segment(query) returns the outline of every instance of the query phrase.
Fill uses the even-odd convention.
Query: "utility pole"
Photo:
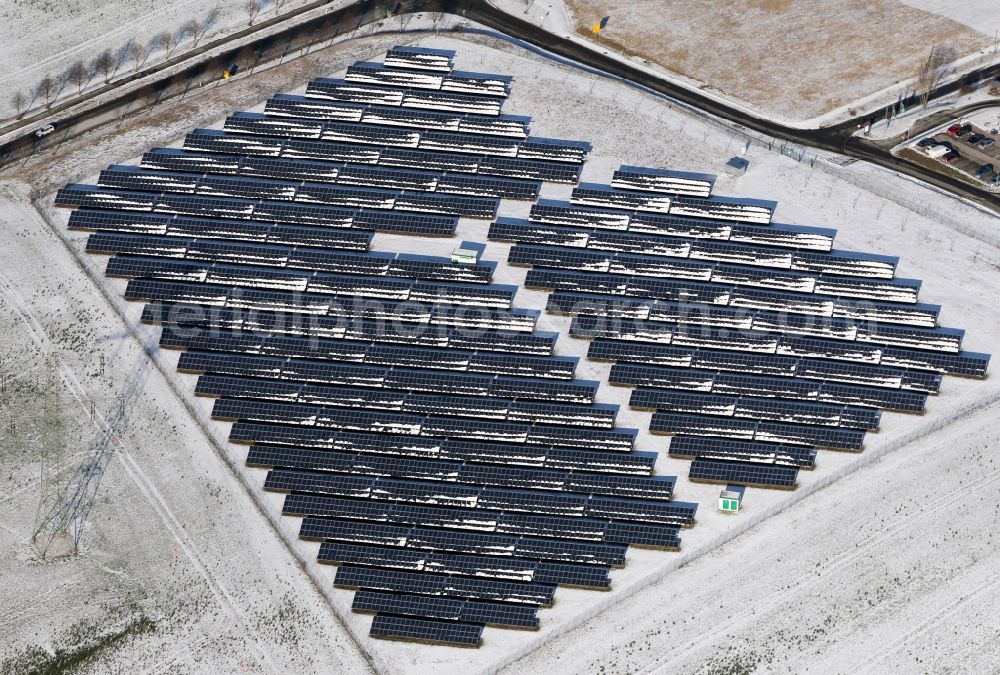
[[[96,433],[83,459],[73,474],[55,491],[43,492],[32,540],[43,560],[57,540],[65,540],[72,545],[71,554],[79,553],[80,543],[89,514],[95,502],[101,481],[116,448],[121,445],[120,437],[124,430],[130,414],[129,402],[135,400],[139,395],[150,370],[150,363],[141,361],[131,369],[129,377],[105,419],[95,418]]]
[[[58,372],[60,362],[57,356],[50,352],[44,357],[44,371],[37,384],[43,388],[41,395],[42,404],[38,424],[41,430],[39,450],[40,454],[39,501],[37,506],[32,541],[37,544],[40,537],[44,542],[44,547],[39,548],[40,556],[44,558],[56,540],[65,540],[68,535],[66,527],[62,524],[49,522],[46,516],[51,504],[59,502],[62,498],[63,485],[61,480],[67,441],[63,421],[64,407],[64,391]],[[12,416],[10,426],[11,437],[17,438],[16,422]]]

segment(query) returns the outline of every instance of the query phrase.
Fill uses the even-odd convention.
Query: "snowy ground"
[[[936,13],[963,24],[981,33],[988,35],[995,35],[1000,29],[1000,4],[991,2],[970,3],[965,0],[900,0],[906,5],[923,11]]]
[[[995,61],[998,57],[992,26],[1000,16],[996,6],[983,8],[988,30],[890,0],[815,3],[808,0],[747,0],[713,5],[709,15],[704,4],[693,0],[665,3],[654,0],[489,0],[493,4],[573,39],[585,40],[612,53],[618,53],[638,67],[649,66],[685,84],[749,112],[804,129],[839,123],[863,111],[888,106],[913,87],[911,81],[931,44],[953,43],[961,56],[955,67],[961,74]],[[605,16],[612,17],[599,38],[592,38],[591,25]],[[978,4],[969,6],[968,14],[981,10]]]
[[[162,32],[175,33],[193,18],[203,22],[214,6],[219,16],[201,42],[247,26],[246,2],[207,3],[200,0],[172,0],[166,3],[155,0],[73,0],[58,2],[25,2],[21,0],[0,0],[0,40],[4,57],[0,62],[0,120],[13,115],[10,94],[21,90],[30,100],[35,86],[46,74],[56,78],[78,59],[87,65],[106,48],[116,52],[131,39],[147,46],[152,37]],[[280,4],[280,11],[285,12],[299,7],[312,0],[286,0]],[[257,19],[272,18],[279,5],[269,1]],[[117,70],[119,74],[131,73],[135,64],[128,60]],[[149,64],[167,55],[163,49],[148,56]],[[193,45],[189,36],[172,55],[182,52]],[[63,96],[75,95],[78,91],[74,84],[66,84]],[[91,79],[89,87],[103,84],[103,76],[97,75]]]
[[[878,673],[996,673],[1000,657],[1000,628],[988,620],[1000,589],[995,571],[1000,558],[996,552],[1000,510],[995,498],[1000,477],[997,449],[1000,439],[993,423],[1000,411],[995,404],[960,422],[930,435],[822,491],[663,580],[505,670],[509,675],[527,675],[543,671],[566,673],[739,673],[762,672]]]
[[[163,421],[130,428],[127,445],[147,479],[173,505],[172,529],[145,515],[130,473],[112,468],[82,557],[57,563],[35,563],[24,541],[34,513],[37,456],[21,442],[0,519],[9,552],[0,564],[15,582],[0,592],[0,617],[17,608],[15,633],[1,660],[32,645],[60,645],[81,615],[120,621],[125,598],[103,597],[98,589],[120,570],[134,570],[143,614],[159,620],[155,631],[133,638],[151,654],[170,641],[180,670],[216,672],[239,656],[259,670],[351,671],[365,664],[347,636],[353,633],[379,669],[397,672],[467,673],[496,668],[540,647],[513,672],[646,671],[668,656],[672,670],[688,672],[733,665],[725,651],[736,635],[746,668],[844,671],[880,657],[890,669],[905,669],[909,636],[934,627],[938,598],[968,595],[1000,560],[986,536],[998,525],[995,505],[978,502],[991,494],[995,433],[984,424],[995,411],[982,408],[1000,397],[1000,382],[948,379],[924,417],[887,414],[862,455],[821,452],[815,472],[803,472],[796,493],[748,490],[746,511],[735,519],[713,511],[717,488],[687,482],[687,462],[665,458],[665,439],[647,435],[648,414],[623,410],[620,423],[643,430],[636,447],[660,451],[659,473],[680,475],[676,498],[702,503],[697,526],[684,534],[682,553],[631,551],[626,569],[614,571],[611,593],[559,589],[554,609],[541,611],[543,630],[533,633],[487,629],[483,648],[475,651],[368,640],[369,619],[348,612],[351,593],[330,588],[333,569],[315,563],[316,545],[296,541],[297,521],[278,517],[281,499],[258,491],[264,472],[244,468],[245,449],[225,443],[229,425],[207,421],[208,403],[197,400],[187,411],[196,378],[175,374],[176,354],[157,352],[144,403],[161,411]],[[814,169],[755,144],[746,177],[719,177],[717,193],[778,199],[777,221],[838,228],[838,248],[901,255],[900,275],[925,279],[921,300],[944,304],[943,323],[967,328],[966,349],[999,353],[994,302],[1000,290],[1000,252],[961,232],[992,231],[998,220],[963,203],[862,163]],[[605,182],[619,164],[653,165],[716,173],[744,140],[620,85],[581,76],[493,38],[423,38],[419,44],[456,49],[459,68],[513,74],[516,78],[507,111],[533,116],[535,135],[590,140],[595,148],[583,180]],[[50,205],[52,191],[66,181],[90,179],[105,165],[134,158],[149,146],[169,144],[193,127],[216,124],[230,110],[251,109],[274,91],[293,91],[311,77],[336,74],[355,59],[378,58],[395,38],[377,37],[347,43],[157,108],[114,129],[102,128],[6,171],[5,180],[30,182]],[[21,187],[2,209],[19,227],[1,256],[11,285],[43,325],[57,319],[56,306],[75,307],[90,296],[93,329],[66,351],[135,353],[118,317],[87,283],[75,261],[27,204]],[[945,611],[956,629],[922,665],[997,663],[975,645],[996,645],[995,628],[976,619],[979,605],[952,600]],[[259,610],[277,623],[256,626],[251,619],[216,619],[210,602],[183,604],[171,589],[186,588],[198,569],[210,569],[245,617]],[[59,231],[145,344],[154,344],[157,332],[135,325],[141,306],[121,301],[122,282],[103,279],[103,259],[80,254],[85,237]],[[156,555],[172,556],[169,535],[179,529],[208,562],[175,580]],[[374,249],[448,253],[456,241],[378,236]],[[902,194],[954,215],[937,223],[858,186],[871,183],[879,194]],[[875,633],[862,641],[858,634],[885,618],[879,608],[865,609],[891,594],[898,632],[888,642]],[[38,361],[22,334],[5,326],[4,364]],[[497,282],[521,282],[525,271],[505,265],[507,246],[489,242],[485,258],[500,261]],[[125,655],[112,648],[89,665],[92,672],[112,669]],[[108,389],[121,385],[138,356],[108,370]],[[485,240],[484,222],[464,221],[457,239]],[[582,361],[578,376],[604,379],[608,365]],[[516,306],[542,308],[545,294],[521,290]],[[581,355],[587,344],[562,336],[557,352]],[[213,638],[194,638],[189,625],[215,620]],[[624,403],[627,390],[602,386],[599,400]],[[565,330],[567,321],[545,315],[539,328]],[[46,207],[46,213],[60,226],[68,215]],[[909,529],[937,545],[913,545]],[[149,536],[137,538],[134,523],[148,525]],[[191,420],[202,422],[220,453]],[[283,611],[281,597],[302,598]],[[767,617],[764,640],[754,622]],[[53,618],[52,606],[74,608]],[[555,188],[545,196],[565,196],[566,188]],[[817,491],[842,472],[851,475]],[[282,612],[305,611],[302,621]],[[81,380],[93,365],[76,368]],[[290,627],[302,631],[285,643]]]
[[[42,667],[58,649],[65,655],[83,655],[103,638],[110,644],[81,663],[90,672],[275,672],[291,669],[307,672],[328,668],[344,672],[367,672],[366,662],[306,574],[298,568],[278,537],[262,523],[242,485],[229,472],[103,298],[29,204],[22,190],[8,186],[0,193],[0,225],[4,233],[3,272],[0,276],[0,348],[3,372],[29,375],[9,385],[10,408],[4,405],[4,432],[0,447],[5,466],[0,482],[0,632],[0,673],[51,672]],[[62,459],[64,477],[81,462],[97,429],[89,420],[90,401],[99,415],[108,416],[131,373],[141,373],[142,394],[130,399],[131,417],[103,481],[88,526],[82,556],[39,562],[29,541],[38,499],[39,459],[53,425],[61,424],[65,448],[48,447]],[[55,375],[69,380],[60,394],[59,420],[43,414],[34,384],[45,375],[43,353],[55,351],[66,364]],[[16,433],[8,433],[8,417],[17,423]],[[103,354],[107,368],[99,375],[99,359]]]

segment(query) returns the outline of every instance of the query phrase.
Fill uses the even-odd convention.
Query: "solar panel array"
[[[126,299],[146,302],[141,321],[163,327],[160,346],[180,351],[178,370],[197,375],[196,395],[214,398],[213,418],[232,422],[230,441],[249,445],[247,465],[268,469],[263,489],[284,494],[283,514],[302,518],[300,537],[321,542],[318,561],[337,565],[335,585],[355,589],[354,610],[376,614],[370,633],[376,637],[477,646],[486,625],[524,629],[539,627],[538,608],[551,605],[557,585],[608,589],[611,569],[624,564],[628,545],[678,549],[681,528],[692,526],[697,505],[672,500],[675,478],[652,475],[657,454],[635,450],[636,431],[615,426],[617,407],[595,403],[598,383],[575,378],[577,359],[553,354],[557,335],[534,330],[539,312],[513,306],[516,288],[492,283],[495,264],[369,250],[374,232],[450,237],[459,217],[492,219],[500,199],[536,200],[542,180],[577,183],[588,145],[530,137],[526,118],[500,114],[511,78],[453,71],[451,52],[396,47],[382,64],[356,63],[342,80],[316,80],[304,96],[275,96],[262,114],[235,113],[221,130],[197,130],[178,148],[146,152],[139,167],[110,166],[93,185],[71,185],[59,192],[57,204],[74,208],[68,226],[90,232],[87,251],[110,256],[107,275],[127,279]]]
[[[938,326],[939,306],[918,303],[919,281],[895,277],[896,258],[833,249],[835,230],[773,224],[773,202],[713,196],[712,176],[624,166],[615,172],[610,186],[586,184],[574,189],[569,202],[538,201],[526,220],[501,218],[491,225],[489,238],[513,243],[508,262],[529,268],[525,286],[551,291],[547,311],[572,316],[570,335],[590,341],[588,357],[611,362],[610,383],[633,388],[629,405],[652,412],[650,432],[671,435],[669,455],[692,460],[689,477],[693,481],[793,489],[800,469],[814,469],[817,448],[861,452],[866,432],[879,429],[881,410],[922,414],[928,396],[938,392],[943,374],[985,378],[990,356],[961,350],[963,331]]]

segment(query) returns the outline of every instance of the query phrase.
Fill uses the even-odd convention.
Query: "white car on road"
[[[42,138],[54,132],[55,130],[55,123],[48,123],[35,131],[35,137]]]

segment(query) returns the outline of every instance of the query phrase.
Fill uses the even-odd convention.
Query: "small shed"
[[[459,247],[452,250],[451,258],[452,262],[458,264],[476,264],[479,259],[480,251],[473,249]]]
[[[720,492],[719,501],[719,511],[726,513],[730,513],[734,514],[739,512],[742,501],[742,492],[727,489]]]
[[[471,241],[462,241],[457,247],[453,249],[451,256],[452,263],[459,264],[477,264],[485,250],[485,244]]]
[[[724,170],[731,175],[740,176],[745,174],[749,165],[749,160],[743,157],[737,156],[732,156],[727,162],[724,167]]]

